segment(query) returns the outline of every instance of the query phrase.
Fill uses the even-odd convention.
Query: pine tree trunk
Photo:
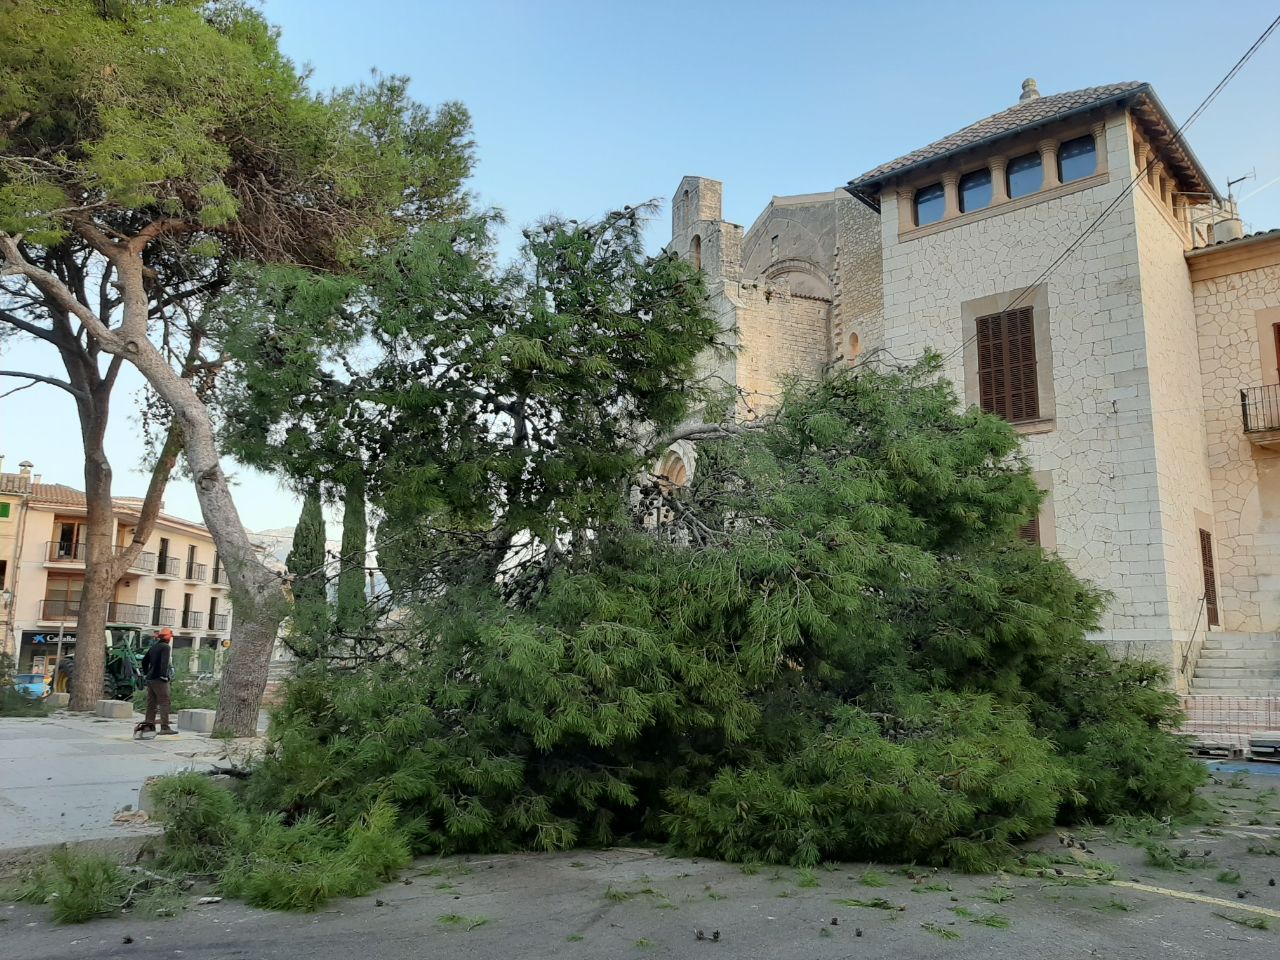
[[[216,544],[230,583],[233,614],[230,655],[223,669],[215,731],[243,737],[254,736],[272,649],[288,608],[281,578],[262,563],[240,519],[223,470],[210,412],[189,381],[179,376],[146,335],[148,302],[143,281],[141,254],[117,254],[114,259],[119,275],[125,318],[119,333],[109,332],[102,342],[108,351],[125,355],[169,407],[183,436],[183,447],[205,523]]]
[[[108,400],[85,378],[85,395],[79,407],[85,461],[84,468],[86,507],[86,521],[79,547],[85,570],[76,625],[75,668],[71,679],[69,710],[90,711],[103,696],[106,653],[106,627],[109,605],[119,578],[113,560],[112,468],[106,456],[103,444],[108,414]]]
[[[85,453],[86,524],[82,544],[85,572],[76,627],[75,669],[71,681],[69,710],[92,710],[98,700],[103,698],[106,654],[106,631],[116,586],[140,554],[154,527],[163,493],[179,452],[181,438],[177,429],[171,429],[156,462],[131,543],[117,552],[114,540],[114,505],[112,497],[112,470],[103,446],[108,410],[108,392],[113,384],[109,382],[87,394],[92,401],[81,406],[82,436]]]

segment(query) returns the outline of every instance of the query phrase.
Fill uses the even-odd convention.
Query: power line
[[[1067,248],[1045,268],[1037,278],[1023,288],[1016,298],[1004,308],[1005,312],[1016,307],[1031,290],[1048,277],[1092,234],[1132,191],[1141,179],[1145,178],[1168,149],[1182,140],[1182,134],[1208,107],[1280,25],[1279,15],[1251,45],[1181,126],[1176,129],[1168,144],[1153,155],[1146,165],[1127,185],[1123,190]],[[944,362],[950,360],[978,337],[976,333],[944,358]]]

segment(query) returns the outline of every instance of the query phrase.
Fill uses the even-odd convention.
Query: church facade
[[[1115,650],[1167,661],[1181,690],[1249,695],[1280,694],[1280,246],[1280,231],[1243,237],[1233,201],[1219,194],[1148,83],[1121,83],[1045,97],[1027,80],[1015,105],[879,167],[828,193],[775,198],[748,229],[723,221],[720,182],[686,176],[673,196],[671,248],[705,270],[716,311],[738,350],[717,372],[742,395],[742,415],[754,416],[776,403],[786,377],[820,377],[835,363],[911,360],[935,349],[964,401],[1008,418],[1020,433],[1045,501],[1033,535],[1085,577],[1113,593],[1100,640]]]

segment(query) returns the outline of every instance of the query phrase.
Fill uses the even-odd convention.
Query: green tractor
[[[131,700],[135,692],[145,687],[141,669],[141,658],[154,639],[153,633],[145,636],[139,627],[126,625],[109,625],[106,630],[106,659],[103,684],[103,695],[104,699]],[[59,692],[69,692],[75,668],[75,656],[70,655],[57,665],[54,682],[54,689]]]

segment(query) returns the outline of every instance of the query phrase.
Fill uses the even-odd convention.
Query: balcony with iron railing
[[[179,558],[170,556],[161,556],[157,558],[157,564],[155,574],[158,577],[180,577],[182,570],[182,564]]]
[[[149,622],[151,626],[167,626],[172,627],[176,621],[176,609],[172,608],[153,607],[149,608]]]
[[[185,629],[190,629],[197,630],[202,628],[204,624],[204,615],[203,611],[191,610],[183,610],[181,617],[181,627]]]
[[[189,581],[198,582],[203,582],[207,579],[208,573],[208,566],[205,564],[190,562],[186,564],[185,580]]]
[[[1240,396],[1243,432],[1252,443],[1264,447],[1280,447],[1280,384],[1273,384],[1241,389]]]
[[[228,582],[225,568],[219,563],[214,566],[211,584],[221,586],[226,586]]]
[[[145,605],[119,602],[111,602],[108,607],[108,623],[125,624],[141,626],[148,624],[151,613],[151,608]]]
[[[156,569],[157,559],[157,554],[153,552],[141,552],[130,565],[131,570],[147,573],[154,573]],[[123,552],[124,547],[117,548]]]
[[[226,632],[229,628],[230,615],[227,613],[214,614],[210,619],[210,629],[215,632]]]
[[[80,600],[56,599],[45,599],[40,602],[38,617],[39,621],[49,621],[60,622],[76,620],[79,614],[80,606]]]

